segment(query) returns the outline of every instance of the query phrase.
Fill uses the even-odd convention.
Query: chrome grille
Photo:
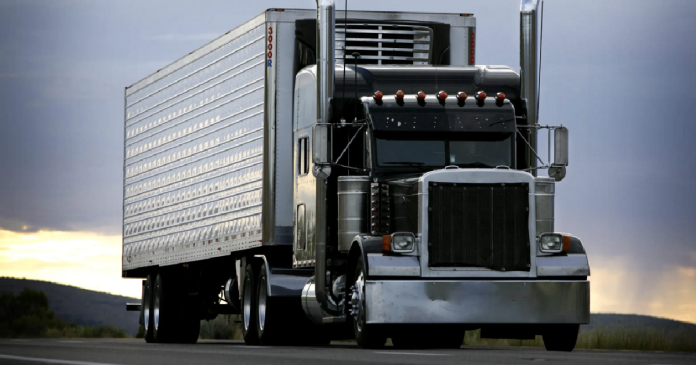
[[[530,257],[529,232],[529,201],[527,184],[519,183],[495,184],[470,184],[436,183],[429,184],[429,236],[428,241],[429,267],[482,267],[502,271],[529,271]]]
[[[343,63],[344,53],[347,65],[354,63],[353,52],[361,53],[357,64],[368,64],[391,65],[395,64],[426,65],[430,63],[433,37],[433,32],[431,28],[424,26],[388,24],[364,24],[351,23],[347,24],[336,24],[336,50],[335,55],[337,63]]]

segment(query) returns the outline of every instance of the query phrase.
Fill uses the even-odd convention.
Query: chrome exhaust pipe
[[[539,5],[542,1],[538,0],[522,0],[520,11],[520,56],[521,78],[521,99],[526,100],[527,116],[527,124],[536,124],[538,121],[538,92],[539,88],[538,81],[538,68],[539,62],[537,38],[538,37],[537,22],[537,17]]]
[[[321,123],[328,123],[330,118],[330,103],[334,93],[335,43],[335,7],[334,0],[317,0],[317,38],[316,42],[317,52],[317,85],[318,89],[317,96],[317,120]]]
[[[316,43],[317,53],[317,123],[329,123],[331,115],[331,102],[334,93],[335,43],[335,7],[334,0],[317,0],[317,39]],[[317,178],[317,209],[316,224],[318,228],[316,232],[315,294],[316,300],[324,311],[328,311],[328,303],[326,295],[326,244],[327,240],[326,223],[326,188],[323,179]]]

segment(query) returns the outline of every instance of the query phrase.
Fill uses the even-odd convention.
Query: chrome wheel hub
[[[351,292],[350,303],[350,314],[352,317],[358,331],[362,331],[364,323],[365,312],[364,297],[364,286],[365,284],[364,275],[361,271],[358,277],[357,277],[354,285],[350,288]]]

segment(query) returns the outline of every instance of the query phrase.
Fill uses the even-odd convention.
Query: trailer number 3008
[[[267,37],[268,43],[267,50],[268,48],[267,55],[268,60],[267,63],[267,67],[272,67],[272,65],[273,59],[272,61],[273,54],[272,49],[273,51],[273,29],[272,27],[268,27],[268,32]]]

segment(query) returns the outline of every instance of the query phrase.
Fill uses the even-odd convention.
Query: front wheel
[[[559,325],[549,326],[542,335],[545,347],[547,351],[556,351],[571,352],[574,348],[576,344],[579,330],[579,325],[575,324],[569,325]]]
[[[365,297],[365,265],[362,255],[358,261],[354,276],[354,283],[351,289],[351,297],[350,301],[351,307],[350,312],[356,341],[361,348],[379,348],[383,347],[386,341],[386,336],[380,327],[367,324],[366,317],[367,307]]]

